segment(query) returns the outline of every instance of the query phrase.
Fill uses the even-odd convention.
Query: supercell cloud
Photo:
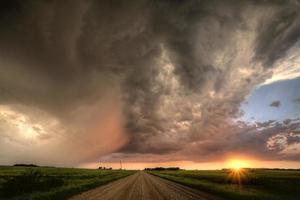
[[[300,160],[300,119],[271,120],[262,122],[242,120],[243,113],[240,107],[252,90],[263,85],[298,77],[300,73],[299,67],[300,55],[300,2],[296,0],[284,1],[236,1],[232,0],[220,1],[156,1],[152,0],[130,1],[98,1],[94,0],[56,1],[14,1],[4,2],[0,12],[0,163],[31,162],[39,162],[43,164],[72,165],[99,160],[104,157],[112,161],[120,158],[137,161],[158,161],[187,160],[196,161],[213,160],[224,157],[229,153],[239,153],[266,159]],[[280,100],[276,100],[265,107],[280,107]]]

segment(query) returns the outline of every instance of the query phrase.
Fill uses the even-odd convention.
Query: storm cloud
[[[96,160],[104,156],[121,155],[129,160],[134,157],[136,161],[142,160],[144,155],[150,155],[158,160],[173,159],[197,160],[220,158],[228,152],[236,152],[277,159],[299,159],[299,149],[291,153],[289,148],[295,149],[299,142],[298,134],[299,130],[298,122],[289,123],[273,122],[263,124],[242,122],[238,120],[241,115],[240,106],[252,89],[265,82],[283,62],[292,62],[299,56],[300,28],[300,1],[173,1],[169,0],[161,1],[97,1],[89,0],[51,1],[5,1],[0,17],[0,153],[0,162],[38,161],[49,164],[54,163],[72,165]]]

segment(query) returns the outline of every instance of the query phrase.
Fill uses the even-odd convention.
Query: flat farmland
[[[240,170],[198,170],[160,171],[148,171],[149,173],[184,185],[228,199],[232,199],[237,200],[237,199],[262,200],[262,199],[275,200],[283,199],[288,200],[298,200],[300,195],[300,170],[280,170],[258,169],[242,169]]]
[[[67,168],[43,167],[0,167],[0,199],[17,200],[60,200],[64,199],[79,200],[97,199],[102,200],[137,200],[141,199],[148,200],[201,200],[199,199],[208,200],[230,199],[237,200],[241,199],[250,200],[277,200],[281,199],[290,200],[298,200],[300,195],[299,184],[300,186],[300,170],[294,170],[249,169],[229,170],[150,170],[143,171],[119,170],[102,170]]]
[[[127,176],[132,174],[136,171],[122,170],[104,170],[88,169],[66,168],[44,167],[10,167],[2,166],[0,169],[0,199],[24,200],[29,199],[35,200],[36,199],[66,199],[71,196],[96,187]]]

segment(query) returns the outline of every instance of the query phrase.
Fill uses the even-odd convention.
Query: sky
[[[95,167],[102,165],[118,167],[120,159],[129,168],[141,168],[155,166],[178,166],[189,169],[226,167],[230,159],[244,159],[253,167],[269,167],[300,168],[300,0],[251,0],[247,1],[231,0],[160,0],[109,0],[105,1],[87,0],[43,0],[39,1],[3,0],[0,9],[0,165],[9,165],[17,163],[33,163],[42,165],[78,167]]]

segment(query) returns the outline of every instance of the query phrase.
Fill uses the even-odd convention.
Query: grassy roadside
[[[72,196],[93,188],[127,176],[132,174],[136,171],[122,170],[102,170],[84,169],[64,168],[42,167],[0,167],[0,199],[21,200],[48,200],[59,200],[66,199]]]
[[[281,199],[290,200],[294,200],[299,199],[300,193],[299,187],[300,183],[300,171],[262,170],[249,170],[242,175],[242,180],[240,184],[233,180],[231,176],[231,172],[222,170],[196,170],[192,171],[188,170],[170,171],[149,171],[149,173],[184,185],[222,197],[226,199],[241,200],[239,199],[248,200],[277,200]]]

